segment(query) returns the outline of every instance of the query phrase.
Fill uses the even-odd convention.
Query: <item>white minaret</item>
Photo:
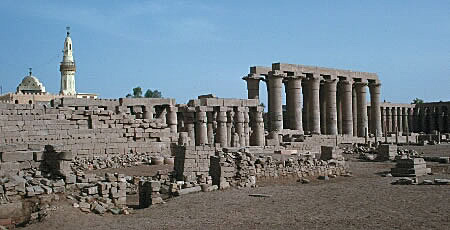
[[[61,81],[60,94],[65,95],[76,95],[75,84],[75,76],[76,68],[74,60],[72,53],[72,41],[70,37],[70,27],[66,27],[67,31],[67,36],[65,39],[63,55],[63,59],[60,65],[61,79]]]

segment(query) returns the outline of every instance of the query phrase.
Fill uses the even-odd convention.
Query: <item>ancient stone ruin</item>
[[[448,114],[450,102],[428,105],[397,105],[380,102],[380,81],[375,73],[369,73],[290,64],[274,63],[271,68],[263,67],[251,67],[249,75],[243,78],[247,83],[248,99],[218,98],[212,95],[203,95],[184,104],[178,104],[171,98],[150,99],[146,98],[96,99],[66,97],[53,99],[49,105],[0,103],[0,219],[10,225],[37,220],[46,216],[44,205],[63,196],[73,201],[73,206],[84,212],[128,214],[127,195],[139,194],[139,208],[162,203],[170,197],[201,191],[205,192],[232,187],[254,187],[260,181],[283,178],[304,179],[319,177],[323,178],[351,175],[341,147],[362,144],[366,145],[362,151],[375,151],[378,155],[377,160],[400,160],[391,174],[408,175],[422,175],[427,172],[423,161],[411,155],[399,156],[396,143],[416,143],[435,135],[439,141],[448,141],[449,123]],[[161,170],[154,176],[132,176],[110,173],[96,175],[90,170],[135,166],[144,164],[173,165],[173,170]],[[268,113],[264,114],[264,108],[259,100],[259,81],[266,82],[268,94]],[[31,212],[25,207],[31,202],[40,205]],[[286,95],[286,106],[282,104],[283,83]],[[370,93],[370,103],[366,101],[367,85]],[[424,130],[428,135],[418,135]]]

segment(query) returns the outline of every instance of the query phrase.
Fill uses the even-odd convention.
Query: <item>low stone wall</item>
[[[68,107],[65,102],[65,107],[54,107],[48,108],[38,105],[0,104],[0,176],[7,172],[30,168],[39,164],[39,157],[43,155],[44,145],[53,145],[56,151],[67,151],[73,153],[74,158],[92,159],[96,157],[107,158],[114,155],[131,153],[135,154],[144,153],[148,155],[171,155],[171,144],[178,142],[177,132],[172,132],[166,121],[164,110],[164,106],[171,106],[167,104],[160,104],[162,112],[157,111],[150,117],[144,118],[142,106],[128,105],[116,106],[112,111],[110,106],[102,107],[98,105],[92,106],[83,106],[84,104]]]

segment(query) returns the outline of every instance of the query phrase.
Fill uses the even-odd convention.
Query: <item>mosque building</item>
[[[65,39],[63,53],[63,58],[60,64],[61,79],[60,86],[60,90],[59,94],[53,94],[46,92],[44,85],[39,81],[37,77],[32,75],[31,67],[29,70],[29,75],[25,76],[20,84],[19,84],[15,93],[7,93],[3,95],[0,95],[0,102],[18,104],[48,104],[52,100],[65,97],[86,98],[97,98],[98,94],[88,93],[77,93],[76,90],[75,78],[76,66],[73,55],[72,38],[71,40],[69,28],[67,26],[67,35]]]

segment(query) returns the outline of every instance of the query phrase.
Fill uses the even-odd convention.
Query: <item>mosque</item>
[[[0,102],[16,104],[48,104],[51,100],[64,97],[85,98],[97,98],[98,94],[88,93],[77,93],[76,90],[75,78],[76,66],[73,55],[72,38],[71,40],[69,28],[67,26],[67,35],[64,43],[63,58],[60,64],[61,79],[60,86],[60,90],[59,94],[53,94],[46,92],[44,85],[41,83],[37,77],[32,75],[31,67],[29,70],[29,75],[25,76],[20,84],[19,84],[15,93],[7,93],[3,95],[0,95]]]

